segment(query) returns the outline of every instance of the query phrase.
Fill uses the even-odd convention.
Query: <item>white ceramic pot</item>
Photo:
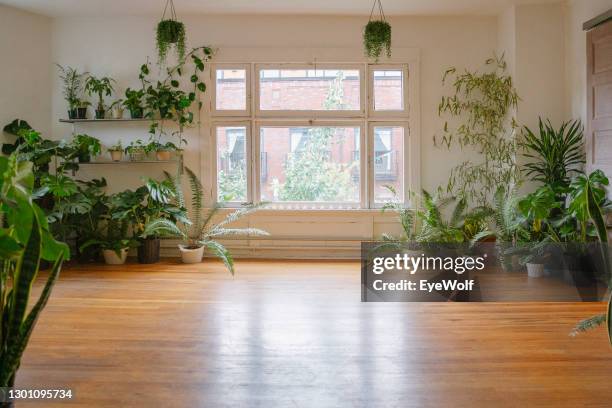
[[[113,107],[111,111],[111,115],[113,119],[122,119],[124,115],[124,109],[121,107]]]
[[[120,150],[116,150],[118,151],[109,151],[112,161],[113,161],[117,162],[122,160],[123,152]]]
[[[204,250],[203,246],[197,248],[193,248],[193,249],[188,246],[184,245],[179,245],[179,249],[181,253],[182,262],[188,264],[199,263],[202,261]]]
[[[528,263],[526,263],[528,277],[533,278],[539,278],[544,276],[544,264]]]
[[[125,248],[120,251],[120,256],[113,250],[103,250],[103,255],[106,264],[113,265],[120,265],[125,263],[127,258],[129,248]]]

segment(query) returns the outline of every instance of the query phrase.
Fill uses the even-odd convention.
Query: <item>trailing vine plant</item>
[[[381,0],[375,0],[373,5],[368,24],[364,27],[363,42],[365,51],[367,58],[373,58],[377,63],[384,48],[385,49],[387,57],[391,57],[391,26],[386,20],[382,7]],[[378,3],[379,16],[379,20],[372,20],[374,9]]]
[[[201,94],[206,91],[206,85],[201,77],[205,69],[205,65],[212,57],[214,53],[213,49],[207,46],[201,46],[192,49],[175,65],[166,69],[165,75],[154,83],[148,77],[151,71],[149,61],[141,66],[139,78],[145,88],[145,97],[149,109],[159,108],[160,98],[163,97],[165,112],[162,118],[175,122],[178,126],[178,131],[173,133],[178,139],[179,149],[182,143],[186,143],[182,136],[184,129],[193,125],[195,121],[194,111],[199,112],[202,107]],[[153,121],[148,132],[154,135],[159,132],[161,137],[164,133],[163,121]],[[186,77],[189,77],[188,88],[181,84]],[[153,111],[149,110],[147,116],[153,118]]]
[[[458,73],[455,67],[448,69],[443,76],[443,84],[452,80],[454,94],[442,97],[438,110],[439,116],[448,115],[459,125],[453,128],[445,121],[442,135],[434,135],[434,144],[449,149],[456,144],[462,149],[469,149],[479,154],[480,161],[467,160],[452,169],[445,191],[454,196],[464,197],[469,201],[479,205],[490,205],[493,196],[498,187],[511,185],[519,180],[520,173],[515,160],[517,148],[516,131],[518,126],[513,114],[519,99],[511,77],[506,71],[507,65],[503,57],[496,56],[485,61],[486,72],[470,72]]]
[[[158,54],[158,62],[160,66],[164,64],[169,50],[173,46],[175,46],[179,60],[183,60],[185,56],[185,47],[186,31],[183,23],[177,20],[176,12],[174,7],[173,0],[167,0],[162,17],[161,21],[158,23],[156,31],[156,42]],[[166,14],[168,10],[169,6],[170,18],[166,19]]]

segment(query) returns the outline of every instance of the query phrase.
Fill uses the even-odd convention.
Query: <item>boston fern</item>
[[[266,231],[255,228],[233,228],[228,226],[241,218],[254,212],[262,207],[263,203],[257,204],[251,204],[230,213],[218,223],[212,221],[222,208],[217,203],[213,208],[205,209],[203,205],[203,188],[199,179],[189,168],[185,168],[191,192],[191,201],[190,222],[167,226],[166,232],[182,238],[188,241],[189,245],[198,247],[204,246],[217,257],[222,260],[229,271],[234,274],[234,263],[230,251],[222,244],[216,240],[228,236],[258,236],[269,235]],[[186,204],[182,188],[182,173],[174,177],[166,173],[167,180],[172,181],[174,188],[175,206],[182,207]]]

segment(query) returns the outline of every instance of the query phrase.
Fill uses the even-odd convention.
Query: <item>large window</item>
[[[389,200],[404,199],[407,188],[408,133],[407,70],[406,65],[326,64],[309,65],[291,64],[220,64],[212,69],[215,87],[211,108],[216,160],[216,198],[229,205],[252,201],[266,201],[283,208],[378,208]]]

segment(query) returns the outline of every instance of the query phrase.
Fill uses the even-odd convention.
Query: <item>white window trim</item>
[[[270,206],[309,209],[332,209],[335,207],[340,207],[344,209],[354,209],[367,208],[367,191],[366,186],[367,182],[363,182],[365,175],[367,157],[365,150],[365,127],[363,121],[359,119],[353,120],[310,120],[306,121],[270,120],[262,119],[256,121],[253,134],[253,143],[254,149],[253,154],[254,170],[254,174],[259,175],[261,162],[260,155],[261,127],[355,127],[360,129],[360,141],[361,145],[360,152],[360,197],[359,201],[341,202],[309,202],[305,201],[293,202],[284,201],[282,202],[270,202]],[[261,184],[259,178],[255,176],[256,194],[254,198],[255,202],[260,202],[261,198]]]
[[[251,141],[252,141],[251,130],[251,122],[248,120],[233,120],[223,119],[225,120],[215,121],[211,126],[211,142],[210,144],[212,152],[212,173],[211,192],[213,202],[216,202],[218,198],[218,172],[217,141],[217,128],[222,127],[246,127],[245,144],[247,191],[247,202],[253,202],[254,195],[252,189],[253,183],[251,182],[253,178],[252,159],[253,159]],[[232,201],[219,204],[225,207],[240,207],[244,203],[237,201]]]
[[[373,119],[376,118],[408,118],[410,113],[409,96],[409,91],[410,73],[408,64],[368,64],[368,79],[367,83],[368,89],[368,117]],[[382,70],[398,70],[402,71],[403,99],[403,110],[375,110],[374,77],[374,71],[380,71]]]
[[[368,150],[374,153],[374,138],[375,134],[374,127],[404,127],[403,144],[403,198],[404,203],[409,203],[410,191],[415,191],[412,182],[412,177],[410,177],[411,168],[409,159],[411,142],[410,139],[410,123],[407,121],[386,121],[377,120],[368,122]],[[368,198],[369,208],[381,208],[385,204],[380,203],[376,203],[374,195],[375,176],[374,159],[372,155],[368,163],[368,179],[367,183],[370,188]]]
[[[322,64],[314,63],[307,64],[303,63],[283,63],[281,64],[267,63],[265,64],[254,64],[254,90],[255,116],[259,118],[273,117],[274,118],[309,118],[314,120],[322,118],[334,118],[365,117],[365,67],[361,64],[338,64],[326,63]],[[360,82],[360,106],[358,110],[335,110],[331,111],[319,110],[261,110],[260,105],[260,71],[266,69],[291,69],[298,70],[302,69],[306,70],[310,69],[323,70],[333,69],[356,70],[359,72]]]
[[[369,132],[371,122],[387,124],[395,122],[405,122],[409,117],[409,127],[405,131],[405,147],[408,151],[404,158],[405,202],[410,205],[410,192],[419,192],[421,187],[420,114],[420,51],[416,48],[394,48],[393,56],[385,64],[375,65],[376,68],[384,66],[395,66],[399,64],[406,64],[409,75],[405,83],[407,116],[399,118],[369,115],[364,120],[366,132],[361,131],[361,138],[367,138],[368,144],[362,139],[362,177],[372,178],[369,170],[366,175],[364,166],[369,165],[370,159],[364,159],[363,155],[369,155]],[[216,65],[235,66],[250,66],[249,80],[254,77],[255,65],[303,64],[307,66],[317,64],[316,61],[325,61],[325,65],[333,66],[362,64],[369,75],[369,67],[373,65],[364,57],[362,48],[249,48],[221,48],[215,56]],[[212,145],[216,137],[213,126],[218,123],[230,125],[249,123],[248,141],[252,155],[246,155],[251,173],[251,184],[247,187],[251,198],[259,197],[258,162],[251,159],[259,152],[258,137],[254,137],[254,128],[262,121],[273,121],[273,117],[267,118],[255,117],[255,97],[250,97],[250,115],[233,118],[212,116],[211,108],[212,92],[206,92],[205,97],[209,101],[203,105],[202,119],[202,135],[209,137],[209,142],[204,141],[199,144],[204,148],[200,153],[202,180],[209,180],[209,185],[212,187],[206,204],[213,205],[216,200],[216,146]],[[362,208],[348,211],[378,214],[380,210],[371,205],[370,194],[374,181],[367,179],[365,183],[361,183],[362,194]],[[247,94],[255,95],[255,80],[247,84]],[[318,212],[330,211],[334,212],[343,211],[338,209],[322,210],[317,209]],[[367,101],[369,110],[369,89],[363,102]],[[289,208],[283,211],[309,211]],[[343,120],[333,120],[338,124]],[[207,145],[211,150],[206,151]],[[367,202],[363,203],[364,196]]]
[[[228,64],[216,63],[211,65],[211,85],[210,89],[211,95],[210,112],[212,117],[248,117],[251,113],[251,97],[252,99],[250,83],[251,85],[251,68],[250,64]],[[216,107],[216,98],[215,100],[217,82],[216,73],[217,70],[232,70],[232,69],[245,71],[245,99],[245,110],[234,110],[224,109],[218,110]]]

